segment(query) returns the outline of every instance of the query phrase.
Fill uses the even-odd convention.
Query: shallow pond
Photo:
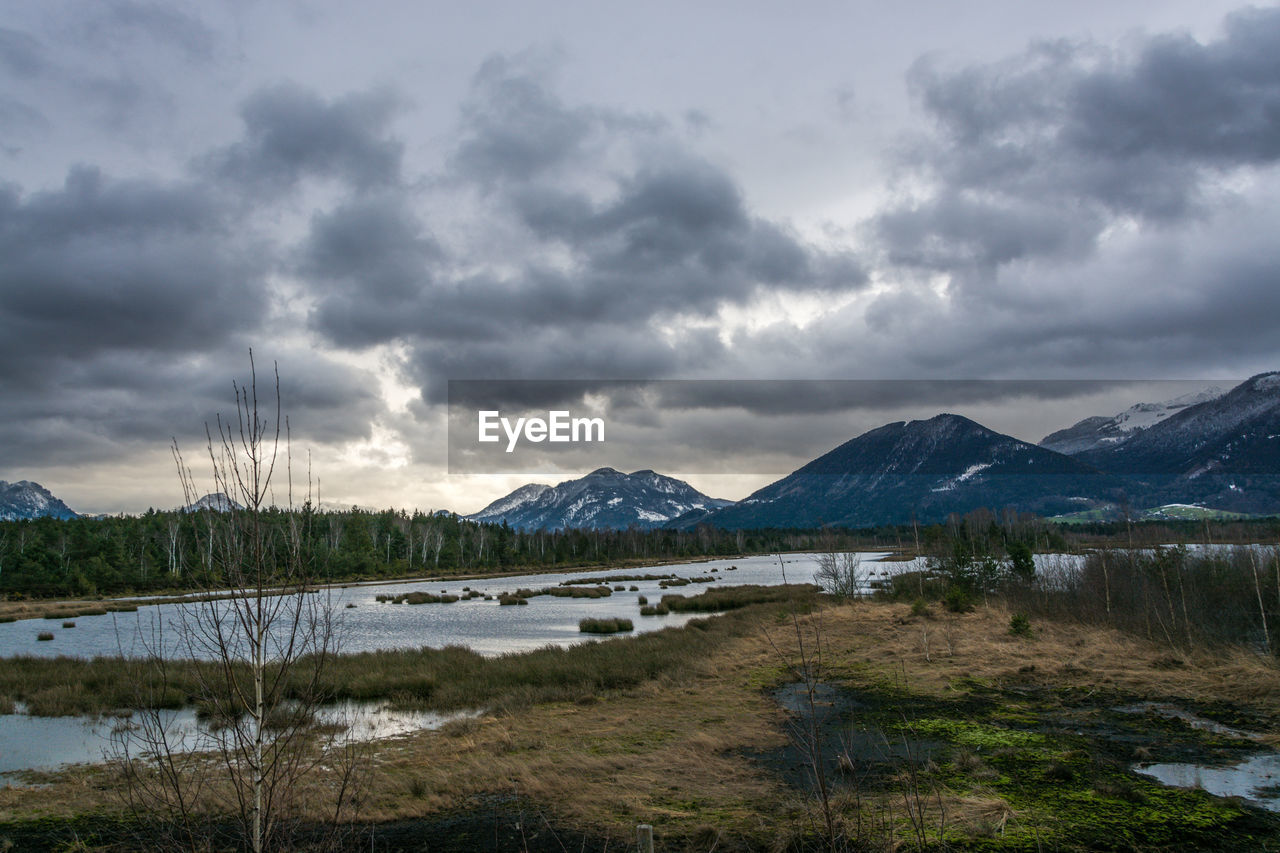
[[[141,742],[132,734],[137,724],[133,718],[115,716],[83,717],[39,717],[19,713],[0,716],[0,783],[17,783],[15,772],[27,770],[53,770],[70,764],[101,763],[119,755],[118,746],[132,736],[131,751],[137,752]],[[440,713],[391,709],[384,703],[347,702],[321,708],[316,715],[317,724],[341,728],[333,741],[337,744],[375,741],[439,727],[452,720],[473,716],[472,712]],[[208,730],[197,718],[194,708],[155,711],[155,721],[163,728],[170,743],[179,745],[179,751],[207,746]]]

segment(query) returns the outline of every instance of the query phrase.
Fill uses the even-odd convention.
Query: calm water
[[[25,770],[52,770],[65,765],[109,761],[119,755],[118,746],[130,735],[130,718],[106,717],[35,717],[24,714],[0,715],[0,783],[19,781],[10,774]],[[451,720],[469,716],[468,712],[441,714],[430,712],[393,710],[382,703],[346,703],[320,709],[315,718],[321,724],[335,724],[346,727],[336,739],[337,744],[380,740],[437,728]],[[207,731],[197,720],[194,708],[179,710],[162,710],[157,713],[171,743],[184,745],[180,749],[213,748],[206,740]],[[132,750],[139,751],[138,741],[134,740]]]
[[[694,614],[639,617],[637,598],[644,595],[654,602],[665,592],[694,595],[710,586],[783,583],[811,583],[816,566],[813,554],[787,554],[781,566],[777,556],[762,556],[636,569],[598,570],[561,574],[526,575],[477,581],[414,582],[356,586],[319,593],[328,597],[339,624],[340,651],[348,652],[462,645],[486,655],[525,651],[550,644],[564,646],[591,640],[577,630],[582,618],[631,617],[638,633],[686,623]],[[0,658],[21,655],[90,657],[106,655],[146,656],[150,647],[163,646],[169,656],[202,656],[187,652],[182,642],[183,617],[200,605],[174,603],[140,607],[137,612],[75,617],[75,628],[62,628],[62,620],[36,619],[0,624]],[[714,576],[715,582],[662,590],[658,581],[625,581],[626,590],[601,599],[531,598],[527,606],[500,606],[496,596],[522,588],[555,587],[565,580],[631,574],[674,575],[685,578]],[[470,599],[448,604],[400,605],[377,602],[375,597],[417,591],[461,595],[464,586],[494,596],[494,600]],[[862,554],[868,573],[899,571],[908,563],[875,563],[884,552]],[[41,631],[55,634],[52,641],[36,640]]]

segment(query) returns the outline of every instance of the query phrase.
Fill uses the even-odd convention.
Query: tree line
[[[266,509],[260,514],[269,534],[282,540],[306,530],[304,548],[314,562],[313,578],[321,582],[427,575],[451,575],[525,569],[556,569],[627,562],[689,559],[817,548],[831,533],[796,530],[727,531],[705,526],[690,530],[517,530],[503,523],[480,523],[447,513],[363,510],[317,511],[308,506],[296,510]],[[205,509],[191,512],[151,510],[141,515],[60,520],[49,518],[0,522],[0,596],[11,598],[144,594],[164,591],[218,588],[222,584],[215,546],[225,511]],[[839,533],[839,543],[851,547],[885,537]]]

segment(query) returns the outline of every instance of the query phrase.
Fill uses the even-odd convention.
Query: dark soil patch
[[[821,769],[828,783],[837,786],[864,782],[893,774],[910,762],[921,763],[929,760],[945,745],[938,741],[903,735],[891,723],[902,723],[904,710],[917,717],[921,712],[936,713],[935,703],[924,700],[912,701],[909,707],[902,698],[855,690],[823,682],[814,684],[812,699],[804,682],[793,682],[774,690],[773,697],[788,715],[785,725],[790,742],[775,750],[751,751],[746,754],[795,788],[812,792],[818,787],[813,756],[820,756]]]
[[[562,853],[567,850],[591,853],[623,849],[626,845],[563,826],[540,811],[511,796],[497,795],[477,799],[470,809],[412,819],[373,824],[365,823],[343,828],[335,841],[331,829],[315,826],[296,827],[286,847],[292,850],[331,850],[376,853],[429,851],[436,853]],[[175,849],[173,837],[159,825],[113,816],[90,815],[69,820],[44,819],[0,824],[0,849],[27,851],[64,851],[84,845],[90,849],[119,852],[146,849]],[[235,825],[229,822],[205,828],[218,849],[237,849]]]

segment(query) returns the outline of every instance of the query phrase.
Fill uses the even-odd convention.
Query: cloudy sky
[[[892,416],[926,416],[935,402],[1030,441],[1088,414],[1112,414],[1155,390],[1113,380],[1227,380],[1280,366],[1280,8],[1212,2],[944,2],[682,3],[146,2],[17,0],[0,12],[0,480],[36,479],[80,511],[133,511],[180,502],[169,442],[198,457],[206,420],[235,407],[231,382],[277,362],[297,454],[308,448],[325,504],[473,510],[530,478],[449,472],[446,449],[446,384],[453,379],[1046,380],[1036,392],[1019,383],[872,408],[812,403],[813,385],[763,384],[740,400],[666,399],[604,454],[567,459],[561,479],[603,464],[685,475],[700,488],[733,499]]]

